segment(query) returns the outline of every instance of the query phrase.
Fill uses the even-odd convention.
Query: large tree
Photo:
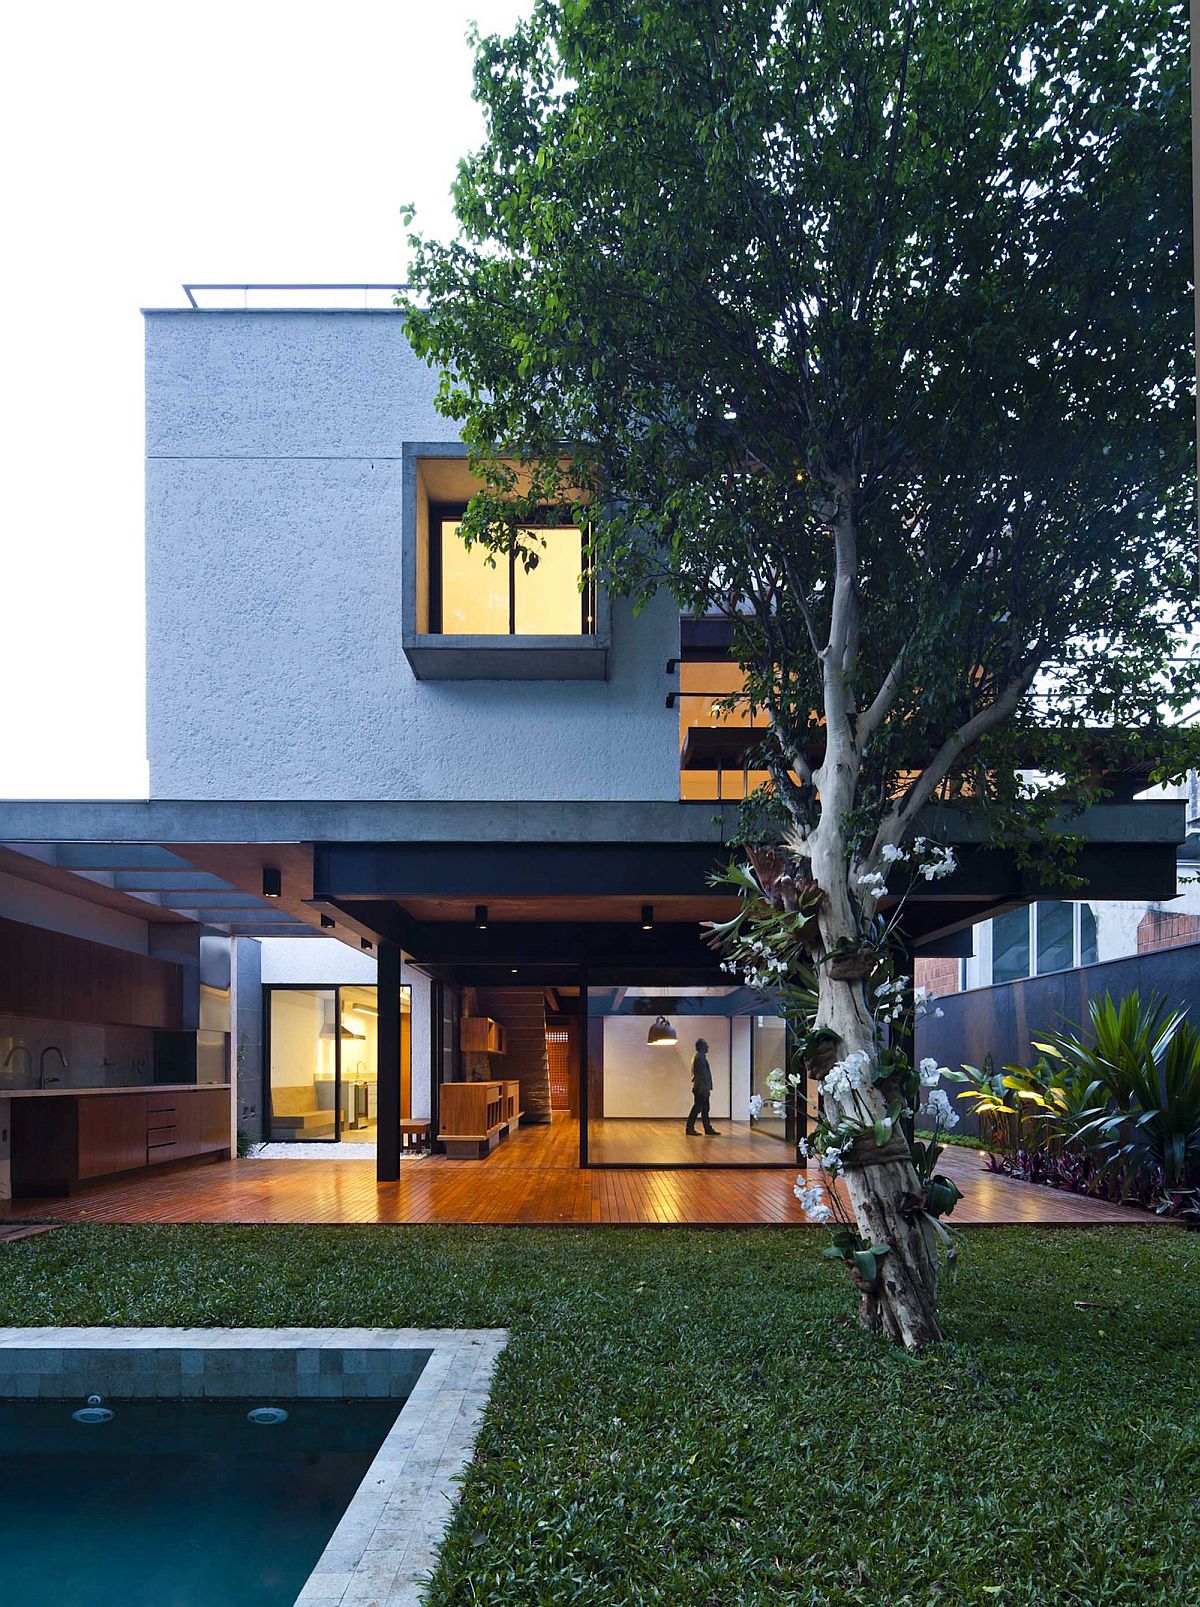
[[[828,1131],[869,1133],[891,1100],[874,991],[842,959],[869,943],[886,888],[931,802],[983,812],[1020,842],[1095,764],[1096,729],[1139,733],[1152,744],[1195,689],[1180,643],[1195,621],[1187,32],[1183,6],[1159,0],[539,0],[511,37],[476,40],[475,90],[488,127],[484,146],[462,162],[454,190],[461,235],[447,244],[415,240],[410,338],[443,373],[440,407],[460,424],[487,489],[468,510],[466,538],[537,555],[518,531],[545,504],[576,510],[602,584],[640,600],[666,587],[686,610],[729,614],[750,702],[769,715],[768,764],[793,863],[779,909],[798,913],[819,983],[818,1023],[840,1060],[822,1087]],[[857,1147],[845,1180],[862,1243],[885,1244],[871,1318],[913,1349],[937,1337],[935,1240],[910,1157],[896,1141]],[[1055,785],[1035,788],[1021,769],[1034,755]]]

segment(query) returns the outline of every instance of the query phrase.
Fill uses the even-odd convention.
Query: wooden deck
[[[576,1123],[559,1117],[551,1128],[523,1128],[484,1161],[451,1161],[440,1157],[404,1158],[398,1183],[378,1184],[371,1160],[235,1160],[99,1186],[67,1199],[9,1201],[0,1206],[0,1222],[221,1223],[380,1223],[704,1225],[803,1224],[790,1170],[745,1167],[686,1170],[579,1169]],[[954,1212],[954,1224],[1155,1224],[1153,1214],[1015,1182],[986,1173],[977,1152],[950,1149],[943,1167],[966,1195]]]

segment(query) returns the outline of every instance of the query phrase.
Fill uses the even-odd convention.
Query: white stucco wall
[[[261,954],[262,984],[299,984],[326,985],[354,983],[372,985],[376,983],[377,967],[375,956],[334,938],[258,938]]]
[[[402,651],[401,456],[404,442],[453,442],[453,430],[432,409],[436,379],[408,348],[399,312],[148,312],[147,317],[147,661],[150,788],[152,798],[368,799],[672,799],[678,796],[678,715],[665,705],[667,659],[677,651],[677,611],[666,598],[635,619],[627,604],[613,605],[611,679],[597,682],[417,682]]]

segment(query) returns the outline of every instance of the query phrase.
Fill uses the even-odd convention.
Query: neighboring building
[[[583,578],[576,533],[547,525],[538,569],[490,565],[458,541],[455,522],[474,488],[463,448],[433,406],[437,379],[409,349],[398,310],[184,310],[146,313],[147,699],[150,799],[138,803],[0,803],[0,940],[11,964],[0,994],[0,1094],[31,1136],[45,1037],[79,1028],[51,1102],[94,1141],[102,1095],[72,1092],[82,1079],[103,1088],[125,1144],[92,1156],[89,1177],[230,1147],[235,1140],[375,1142],[381,1180],[398,1176],[402,1121],[456,1131],[483,1153],[513,1118],[573,1125],[581,1164],[790,1164],[792,1131],[746,1118],[747,1101],[787,1053],[779,1020],[749,991],[729,987],[700,923],[729,913],[730,899],[710,884],[750,772],[753,732],[713,704],[739,683],[722,621],[682,619],[665,595],[639,613]],[[913,897],[905,919],[916,956],[954,959],[968,950],[971,925],[1031,898],[1019,868],[945,813],[926,827],[958,845],[959,871]],[[1158,800],[1093,806],[1079,822],[1088,899],[1172,897],[1183,807]],[[693,1045],[705,1040],[721,1141],[684,1138]],[[36,947],[54,955],[62,986],[49,997],[26,962]],[[13,1180],[30,1176],[14,1131]],[[84,985],[84,973],[107,964],[104,986]],[[205,1081],[203,1123],[187,1102]],[[173,1087],[177,1104],[140,1090]]]
[[[1175,897],[1100,901],[1042,900],[1008,910],[972,929],[972,954],[956,959],[919,959],[915,981],[939,997],[943,1017],[921,1024],[920,1046],[948,1064],[977,1063],[988,1053],[996,1064],[1026,1063],[1037,1054],[1033,1041],[1055,1027],[1085,1023],[1088,1000],[1108,992],[1116,998],[1136,987],[1142,995],[1161,994],[1174,1008],[1187,1007],[1200,1020],[1200,841],[1197,837],[1200,777],[1191,771],[1185,786],[1155,791],[1154,797],[1174,796],[1186,806],[1190,834],[1179,850]]]

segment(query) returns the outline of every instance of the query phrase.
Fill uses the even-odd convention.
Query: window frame
[[[1098,959],[1085,961],[1083,957],[1082,911],[1085,905],[1091,905],[1091,900],[1046,900],[1033,900],[1023,907],[1027,922],[1028,964],[1024,975],[1000,981],[995,978],[994,928],[997,917],[991,917],[986,923],[986,982],[980,982],[982,986],[1008,986],[1020,981],[1035,980],[1040,977],[1058,975],[1093,964],[1100,963]],[[1072,909],[1072,957],[1069,965],[1043,970],[1038,967],[1039,907],[1048,903],[1065,903]],[[978,956],[983,960],[983,942]]]
[[[470,505],[466,502],[431,502],[428,506],[428,616],[429,634],[443,635],[443,603],[442,526],[449,521],[460,521]],[[580,590],[580,628],[578,632],[562,633],[589,639],[597,636],[595,572],[586,560],[586,535],[580,530],[580,572],[586,579]],[[508,555],[508,631],[504,633],[486,633],[489,639],[497,641],[537,641],[545,638],[529,633],[518,633],[515,628],[516,614],[517,553],[513,548]],[[528,529],[573,529],[573,524],[549,517],[549,510],[539,510],[539,523],[529,523]]]

